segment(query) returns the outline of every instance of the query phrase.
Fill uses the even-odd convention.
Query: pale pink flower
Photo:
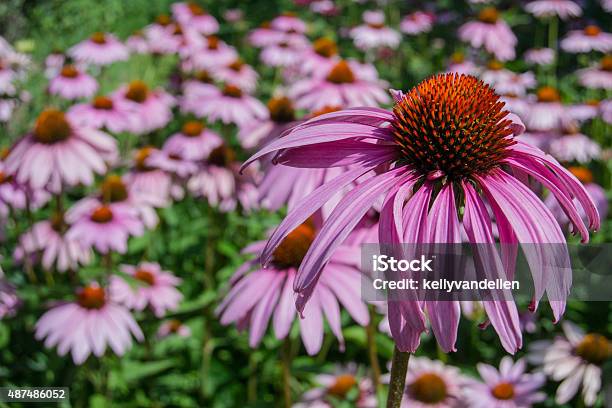
[[[315,382],[317,386],[306,391],[301,397],[299,402],[293,405],[293,408],[333,408],[336,402],[346,400],[348,393],[358,389],[356,401],[351,401],[356,408],[374,408],[378,407],[376,395],[376,390],[373,388],[371,380],[360,370],[356,364],[351,363],[345,366],[336,366],[332,373],[323,373],[315,376]]]
[[[187,158],[188,150],[178,149],[171,149],[166,146],[164,146],[162,150],[156,150],[152,152],[147,162],[154,167],[175,176],[176,181],[184,181],[198,171],[198,167],[197,163]],[[172,198],[182,198],[183,193],[176,194],[172,193]],[[181,188],[173,183],[172,189]]]
[[[267,109],[258,99],[244,92],[236,86],[227,84],[221,89],[217,88],[212,92],[205,94],[183,98],[180,109],[184,112],[192,113],[199,117],[205,118],[212,122],[219,120],[226,124],[233,123],[239,126],[257,119],[262,119],[267,117]]]
[[[49,86],[49,93],[53,95],[57,95],[64,99],[73,100],[75,99],[88,98],[94,95],[98,89],[98,84],[96,80],[86,73],[79,71],[74,65],[68,65],[63,67],[63,68],[57,76],[50,81]]]
[[[465,398],[470,407],[475,408],[529,408],[534,404],[541,402],[546,399],[546,394],[539,390],[545,385],[546,379],[542,373],[526,374],[526,360],[521,359],[514,363],[511,357],[505,356],[500,363],[499,370],[488,364],[478,363],[477,370],[484,382],[470,381],[465,390]]]
[[[548,48],[533,48],[526,51],[524,55],[525,61],[531,64],[545,66],[553,63],[555,59],[555,50]]]
[[[601,103],[598,99],[593,99],[585,102],[572,105],[566,106],[567,113],[571,120],[579,122],[583,122],[594,118],[600,115],[601,107]]]
[[[215,36],[209,36],[202,47],[192,49],[187,54],[183,61],[182,66],[184,70],[209,70],[223,66],[227,66],[239,58],[237,51],[233,48]]]
[[[272,20],[270,24],[271,28],[288,33],[293,33],[304,34],[307,29],[306,23],[300,19],[296,16],[290,13],[286,13],[276,17]]]
[[[209,14],[195,2],[182,2],[172,4],[172,12],[176,19],[179,23],[197,31],[198,32],[205,35],[210,35],[216,33],[219,29],[219,25],[215,17]]]
[[[312,110],[319,110],[329,106],[349,107],[360,106],[376,106],[389,102],[390,98],[385,90],[386,83],[378,78],[376,70],[373,66],[352,61],[340,60],[324,76],[309,78],[298,81],[292,85],[288,92],[288,96],[294,100],[297,107]]]
[[[559,336],[552,342],[545,340],[532,343],[529,356],[531,362],[537,365],[541,365],[544,373],[554,381],[562,381],[556,392],[555,403],[560,404],[565,404],[572,400],[582,384],[582,398],[586,406],[593,406],[597,399],[602,383],[602,366],[609,357],[610,342],[603,335],[592,333],[586,334],[582,329],[566,320],[562,325],[564,336]]]
[[[286,130],[295,124],[295,112],[293,103],[289,98],[282,96],[271,98],[268,104],[269,118],[254,121],[241,126],[237,136],[243,148],[248,149],[263,145],[269,141],[278,138]]]
[[[33,190],[26,185],[16,182],[15,178],[6,171],[3,161],[0,161],[0,217],[7,217],[11,210],[20,210],[27,209],[28,205],[30,210],[37,210],[48,202],[51,197],[49,193],[42,189],[37,189]],[[10,150],[6,150],[2,155],[8,154]]]
[[[2,271],[0,269],[0,321],[5,318],[12,317],[16,314],[22,302],[17,293],[14,286],[6,280]]]
[[[604,56],[599,65],[597,66],[583,69],[576,71],[580,84],[588,88],[610,90],[612,89],[612,54]]]
[[[69,55],[77,61],[98,65],[107,65],[119,61],[127,60],[129,56],[129,52],[126,46],[121,43],[113,34],[108,33],[96,32],[88,39],[81,42],[74,46],[68,51]]]
[[[105,161],[113,162],[117,156],[117,150],[116,141],[109,135],[96,129],[75,126],[61,111],[51,109],[41,112],[32,131],[24,136],[16,142],[5,161],[6,169],[9,173],[14,174],[17,182],[27,184],[34,189],[46,188],[52,192],[60,192],[63,186],[74,186],[78,184],[89,185],[93,183],[95,173],[103,174],[107,168]]]
[[[61,71],[65,64],[66,60],[66,56],[62,52],[58,51],[52,51],[45,59],[45,64],[44,62],[45,70],[45,75],[48,79],[54,77]]]
[[[606,53],[612,51],[612,34],[602,31],[598,26],[590,25],[581,30],[570,31],[560,43],[562,49],[567,52],[572,53],[587,53],[593,51],[597,51]]]
[[[265,64],[272,67],[287,67],[299,64],[303,50],[308,46],[308,42],[304,37],[297,35],[292,35],[290,36],[286,36],[281,42],[265,46],[260,55],[261,61]]]
[[[161,318],[169,311],[175,311],[183,297],[180,291],[175,288],[182,281],[168,271],[163,271],[158,263],[143,262],[136,266],[128,265],[122,265],[119,267],[120,271],[137,281],[136,284],[127,281],[122,277],[118,275],[113,275],[110,280],[109,289],[110,297],[112,301],[123,305],[132,310],[140,311],[144,310],[149,305],[156,317]]]
[[[249,34],[248,39],[250,44],[254,46],[259,48],[264,47],[282,42],[287,36],[285,32],[281,31],[271,28],[269,23],[265,23],[259,27],[252,30]]]
[[[312,47],[304,50],[302,54],[300,63],[297,68],[302,75],[324,76],[336,63],[340,61],[338,54],[337,44],[332,40],[326,37],[322,37],[313,42]]]
[[[574,161],[580,163],[587,163],[600,157],[601,153],[601,148],[599,144],[584,134],[578,133],[577,129],[572,129],[572,133],[565,134],[551,141],[548,149],[551,155],[560,161],[566,162],[570,162]]]
[[[383,11],[364,11],[363,18],[365,24],[352,28],[349,33],[355,44],[359,48],[363,50],[367,50],[385,47],[394,49],[398,47],[401,39],[399,32],[389,27],[385,26],[385,17]]]
[[[560,103],[560,95],[556,89],[548,86],[545,86],[538,89],[536,97],[531,100],[529,108],[523,117],[524,122],[528,130],[537,131],[548,131],[558,129],[562,126],[566,111],[565,107]]]
[[[99,252],[105,254],[111,251],[115,251],[122,254],[127,252],[127,244],[129,236],[141,236],[144,232],[144,226],[139,217],[137,209],[126,203],[112,203],[96,206],[91,205],[94,201],[89,201],[86,206],[80,206],[77,211],[68,211],[66,218],[67,222],[71,225],[66,235],[68,239],[80,241],[84,246],[94,248]]]
[[[183,98],[186,100],[196,99],[206,95],[216,94],[218,87],[214,84],[213,79],[207,70],[199,70],[190,78],[183,81],[181,89],[182,90]]]
[[[506,107],[510,112],[515,114],[522,118],[526,115],[529,108],[529,102],[525,98],[517,96],[512,94],[508,94],[504,95],[502,93],[500,100],[504,102]]]
[[[165,171],[153,165],[151,161],[152,158],[158,150],[152,147],[148,146],[135,151],[131,170],[121,178],[128,186],[129,190],[134,192],[139,195],[149,197],[159,203],[166,205],[170,203],[175,193],[181,196],[180,191],[173,191],[173,187],[172,176]]]
[[[129,123],[130,127],[128,130],[133,133],[139,135],[145,134],[164,127],[171,121],[173,116],[172,109],[176,102],[174,97],[167,93],[162,89],[150,89],[144,81],[136,80],[126,85],[121,87],[112,95],[112,99],[121,103],[131,114]]]
[[[157,336],[160,338],[165,338],[173,334],[175,334],[180,337],[186,338],[191,336],[191,329],[180,321],[176,319],[172,319],[164,322],[160,325],[157,332]]]
[[[174,35],[176,27],[167,15],[160,15],[155,23],[151,24],[144,28],[143,34],[147,44],[148,51],[153,54],[173,54],[180,51],[182,43],[182,36]]]
[[[572,0],[535,0],[525,5],[525,10],[537,17],[543,18],[558,17],[563,20],[574,17],[578,17],[582,15],[582,8]]]
[[[325,16],[334,16],[339,13],[339,9],[336,5],[333,0],[317,0],[310,3],[310,10],[315,13]]]
[[[43,268],[47,270],[55,269],[60,272],[64,272],[69,270],[76,271],[82,266],[89,264],[91,257],[91,251],[78,240],[72,239],[66,236],[65,232],[70,227],[66,223],[62,215],[55,214],[50,220],[41,221],[34,224],[31,229],[25,232],[19,239],[19,245],[14,252],[14,256],[16,260],[21,261],[28,256],[35,255],[40,255],[40,262]]]
[[[507,61],[515,58],[515,47],[518,40],[508,25],[499,16],[499,12],[493,7],[486,7],[479,13],[477,21],[471,21],[463,25],[459,29],[459,36],[462,41],[467,42],[474,48],[483,48],[488,52],[492,54],[500,61]]]
[[[403,18],[400,24],[400,30],[404,33],[410,35],[416,35],[428,32],[432,29],[434,21],[434,15],[430,13],[420,11],[416,11],[408,15]]]
[[[527,92],[527,90],[534,87],[537,83],[535,76],[532,72],[528,71],[523,73],[516,73],[504,68],[502,64],[495,60],[488,63],[487,69],[483,70],[480,77],[484,82],[492,86],[496,92],[502,95],[507,95],[524,96]]]
[[[240,9],[236,8],[234,9],[229,9],[224,12],[223,15],[224,18],[227,22],[234,23],[242,21],[244,17],[244,12]]]
[[[119,133],[128,131],[134,128],[137,120],[135,110],[132,104],[126,102],[122,99],[103,96],[97,96],[91,102],[78,104],[70,107],[67,113],[67,117],[74,123],[78,125],[100,129],[105,129],[113,133]]]
[[[164,144],[164,149],[173,152],[181,152],[183,156],[186,160],[201,160],[205,158],[216,148],[223,144],[223,139],[216,133],[206,128],[202,122],[194,121],[189,121],[184,124],[180,132],[172,135]]]
[[[256,89],[257,81],[259,76],[255,70],[250,65],[246,64],[241,60],[237,59],[228,65],[216,68],[212,70],[213,77],[218,81],[234,85],[248,92],[252,92]]]
[[[449,61],[447,72],[449,73],[454,72],[459,74],[476,75],[479,73],[479,69],[476,64],[472,61],[465,58],[465,55],[461,52],[454,52]]]
[[[39,340],[45,339],[44,344],[48,349],[57,346],[58,355],[63,356],[70,351],[75,364],[79,365],[85,362],[89,355],[93,353],[97,357],[102,357],[106,350],[107,344],[119,357],[131,348],[133,335],[138,341],[145,340],[142,331],[127,309],[108,301],[106,291],[94,282],[78,291],[76,301],[62,303],[52,308],[40,317],[35,326],[35,337]]]
[[[133,34],[129,37],[128,37],[126,41],[126,45],[131,52],[138,54],[147,54],[151,51],[149,43],[143,32],[138,31]]]

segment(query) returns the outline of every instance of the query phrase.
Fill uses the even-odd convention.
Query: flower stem
[[[402,352],[395,346],[393,354],[388,396],[387,403],[387,408],[400,408],[401,403],[404,392],[406,376],[410,354],[409,352]]]
[[[375,335],[376,331],[374,318],[375,314],[372,306],[370,304],[369,309],[370,319],[368,324],[366,327],[366,331],[368,348],[370,364],[371,368],[372,384],[374,390],[378,391],[380,383],[379,379],[381,371],[378,359],[377,347],[376,342]]]
[[[288,335],[284,340],[282,348],[282,359],[283,381],[283,391],[285,406],[285,408],[289,408],[292,406],[291,399],[291,391],[290,387],[291,375],[291,343],[290,338]]]

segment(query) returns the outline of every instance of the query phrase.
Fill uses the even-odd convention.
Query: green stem
[[[283,392],[284,398],[285,408],[291,408],[292,404],[291,399],[291,390],[290,386],[291,378],[291,362],[292,358],[291,353],[291,341],[289,335],[283,340],[282,355],[283,384]]]
[[[376,343],[375,334],[376,333],[375,326],[375,314],[372,306],[370,304],[369,309],[370,319],[366,329],[367,340],[369,357],[371,369],[372,383],[374,390],[378,390],[380,383],[379,379],[381,374],[380,365],[378,359],[377,347]]]
[[[387,408],[399,408],[401,404],[404,393],[407,369],[410,356],[410,352],[402,352],[395,346],[393,354],[390,380],[387,403]]]
[[[558,38],[559,22],[557,17],[552,16],[549,22],[548,43],[550,49],[555,50],[555,58],[550,68],[552,73],[552,85],[555,86],[557,85],[557,79],[558,49]]]

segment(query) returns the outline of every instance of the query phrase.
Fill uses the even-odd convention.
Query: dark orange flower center
[[[589,25],[584,28],[584,34],[588,36],[596,36],[600,34],[601,33],[601,29],[597,26],[593,25]]]
[[[515,392],[513,384],[507,382],[503,382],[496,385],[491,391],[492,395],[497,399],[502,400],[509,400],[513,398],[515,394]]]
[[[587,334],[580,343],[576,346],[575,353],[586,361],[590,363],[599,365],[605,361],[611,354],[611,345],[605,336],[597,334]]]
[[[214,36],[210,36],[207,38],[208,48],[208,49],[213,50],[214,50],[218,49],[219,45],[219,41],[218,37]]]
[[[167,14],[160,14],[156,19],[156,23],[161,26],[167,26],[171,24],[172,20]]]
[[[212,83],[212,79],[208,71],[204,70],[201,70],[196,73],[195,77],[199,82],[206,83]]]
[[[465,61],[465,57],[463,53],[461,52],[454,52],[451,57],[451,61],[456,64],[462,63]]]
[[[197,16],[203,15],[206,14],[205,10],[200,6],[194,2],[190,2],[189,4],[188,2],[188,7],[192,15]]]
[[[108,203],[125,201],[128,197],[128,192],[127,187],[119,175],[108,175],[102,183],[101,188],[101,195],[104,202]]]
[[[230,148],[224,144],[222,144],[211,151],[207,159],[207,162],[212,165],[219,167],[227,167],[236,160],[236,155],[234,151]]]
[[[269,21],[265,21],[260,24],[260,28],[269,29],[271,28],[271,22]]]
[[[234,85],[230,84],[226,84],[223,89],[222,91],[223,95],[236,98],[240,98],[242,95],[242,90],[238,87]]]
[[[351,83],[355,82],[355,76],[347,61],[342,60],[335,64],[328,74],[326,79],[329,82],[337,84]]]
[[[336,377],[334,384],[329,387],[327,391],[328,394],[341,399],[345,398],[347,394],[351,389],[357,385],[357,381],[353,375],[348,374],[344,374]]]
[[[50,219],[50,223],[53,230],[59,233],[63,233],[67,229],[67,225],[64,219],[64,217],[62,213],[56,212],[54,213],[53,213]]]
[[[486,7],[479,12],[478,16],[478,20],[485,23],[491,24],[495,24],[499,18],[499,14],[498,10],[494,7]]]
[[[601,63],[601,69],[608,72],[612,71],[612,54],[608,54],[602,58]]]
[[[369,23],[367,24],[370,28],[377,29],[381,29],[385,27],[385,24],[383,23]]]
[[[63,77],[70,78],[76,78],[79,74],[79,72],[74,65],[67,65],[62,68],[61,72],[61,76]]]
[[[92,105],[95,109],[102,110],[112,110],[114,105],[113,106],[113,101],[111,98],[104,96],[97,96],[94,100]]]
[[[554,88],[549,86],[545,86],[538,89],[537,94],[537,100],[540,102],[556,102],[560,101],[560,97],[559,92]]]
[[[281,243],[276,249],[273,254],[273,263],[282,268],[293,267],[299,267],[304,257],[314,240],[316,233],[311,221],[306,221],[291,232]]]
[[[55,109],[47,109],[40,114],[35,124],[33,135],[38,142],[47,144],[51,144],[65,140],[71,135],[71,128],[69,123],[66,118],[64,113]]]
[[[187,136],[194,137],[199,136],[202,132],[204,128],[204,124],[202,122],[196,121],[187,121],[182,127],[181,133]]]
[[[435,404],[444,400],[447,396],[447,389],[446,384],[440,376],[434,373],[426,373],[421,375],[413,382],[408,387],[409,391],[412,397],[418,401],[428,404]]]
[[[310,118],[313,118],[325,114],[333,112],[336,112],[342,109],[342,107],[338,106],[327,105],[322,108],[318,110],[313,111],[310,116]]]
[[[283,123],[290,122],[295,120],[295,112],[292,101],[288,98],[283,96],[270,99],[268,103],[268,109],[270,113],[270,117],[274,122]]]
[[[232,69],[234,71],[239,72],[242,68],[244,66],[244,62],[241,59],[237,59],[229,65],[228,64],[228,68]]]
[[[454,74],[441,74],[426,79],[406,94],[393,108],[395,119],[392,125],[395,140],[402,152],[403,161],[417,168],[423,175],[439,170],[446,176],[453,179],[469,177],[473,174],[482,174],[499,165],[506,156],[508,147],[515,143],[509,136],[513,133],[510,127],[511,121],[503,119],[509,114],[503,108],[504,104],[492,88],[473,76]]]
[[[590,99],[585,102],[586,105],[594,107],[599,107],[600,103],[601,102],[597,99]]]
[[[179,24],[175,24],[174,27],[172,34],[176,36],[179,36],[183,34],[183,30],[181,25]]]
[[[181,321],[180,321],[176,319],[173,319],[168,322],[168,329],[170,333],[177,333],[179,329],[180,329],[182,325]]]
[[[103,307],[106,301],[106,297],[104,289],[98,286],[91,285],[85,287],[80,290],[77,296],[77,301],[80,306],[87,309],[99,309]]]
[[[332,40],[328,38],[324,37],[316,40],[313,44],[313,48],[316,53],[321,56],[328,58],[335,56],[338,52],[336,43]]]
[[[137,151],[134,156],[135,168],[139,171],[148,171],[152,168],[146,163],[148,159],[153,151],[153,147],[149,146],[145,146]]]
[[[502,62],[498,61],[499,60],[491,59],[487,64],[487,69],[497,71],[503,69],[504,66]]]
[[[10,153],[11,149],[7,147],[4,147],[0,149],[0,160],[3,160],[7,158]]]
[[[149,91],[148,87],[146,83],[140,80],[135,80],[130,83],[127,90],[125,94],[125,98],[132,101],[139,103],[143,103],[147,99]]]
[[[588,168],[580,166],[570,166],[568,169],[574,176],[584,184],[587,184],[593,182],[593,174]]]
[[[3,184],[12,181],[13,177],[9,174],[6,173],[2,171],[0,171],[0,184]]]
[[[134,278],[140,281],[145,283],[150,286],[154,285],[155,281],[155,277],[154,274],[149,271],[145,269],[140,268],[136,270],[134,274]]]
[[[105,44],[107,40],[106,39],[105,33],[101,32],[96,32],[90,37],[91,41],[97,44]]]
[[[91,220],[97,223],[106,223],[110,222],[113,218],[113,214],[111,209],[107,206],[103,205],[95,209],[92,213],[90,217]]]

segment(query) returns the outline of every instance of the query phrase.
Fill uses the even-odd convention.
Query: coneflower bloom
[[[171,121],[173,116],[172,109],[176,102],[174,98],[162,89],[150,89],[146,83],[139,80],[135,80],[117,90],[112,96],[113,100],[119,101],[124,106],[129,107],[128,111],[132,113],[130,120],[130,127],[129,131],[138,135],[145,134],[164,127]]]
[[[18,183],[12,175],[7,172],[2,161],[0,161],[0,218],[8,216],[11,209],[16,210],[21,210],[25,209],[29,206],[30,210],[37,210],[48,202],[51,196],[48,192],[42,189],[30,189],[27,184]],[[0,153],[0,155],[8,155],[9,151],[7,148],[6,152]]]
[[[264,22],[261,26],[252,30],[249,34],[248,39],[250,44],[256,47],[260,48],[279,43],[283,41],[287,37],[287,33],[278,30],[271,27],[270,22]]]
[[[307,26],[305,22],[292,13],[284,13],[274,18],[270,23],[270,27],[276,30],[288,33],[304,34],[307,30]]]
[[[462,41],[469,43],[472,47],[477,48],[483,47],[486,51],[492,54],[500,61],[507,61],[515,58],[515,47],[517,43],[517,39],[507,23],[500,18],[498,10],[493,7],[485,7],[478,15],[478,20],[469,22],[460,27],[459,32],[459,36]]]
[[[530,374],[526,373],[526,359],[521,359],[514,363],[510,357],[506,356],[500,362],[499,370],[489,364],[479,363],[477,367],[478,373],[484,382],[469,382],[464,393],[466,402],[473,408],[529,408],[534,404],[541,402],[546,399],[546,394],[540,391],[546,381],[545,375],[541,373]]]
[[[563,20],[574,17],[578,17],[582,15],[582,8],[572,0],[535,0],[525,5],[525,10],[535,16],[541,18],[558,17]]]
[[[181,103],[181,109],[185,112],[192,113],[199,117],[205,118],[211,123],[219,120],[226,124],[232,123],[240,126],[254,120],[266,118],[268,113],[266,107],[256,98],[244,92],[238,86],[227,84],[221,88],[217,88],[212,92],[183,99]]]
[[[525,61],[531,64],[545,66],[553,63],[555,59],[555,50],[548,48],[533,48],[526,51],[524,55]]]
[[[183,296],[176,286],[182,281],[168,271],[163,271],[158,263],[144,262],[136,266],[128,265],[120,265],[119,270],[137,282],[129,282],[119,275],[113,275],[110,280],[109,289],[110,296],[113,301],[117,303],[122,304],[132,310],[140,311],[144,310],[149,305],[156,317],[160,318],[164,316],[167,311],[173,311],[177,309]]]
[[[137,119],[132,105],[120,99],[107,96],[96,96],[91,102],[73,105],[67,112],[67,117],[74,123],[81,126],[89,127],[106,130],[112,133],[119,133],[128,131],[134,127]]]
[[[322,77],[317,76],[299,81],[292,85],[288,92],[288,96],[296,102],[296,107],[308,109],[314,111],[330,106],[352,107],[359,106],[375,106],[389,102],[389,97],[384,89],[387,84],[379,79],[375,67],[365,64],[361,64],[354,61],[340,60]]]
[[[356,408],[376,408],[378,404],[375,391],[371,381],[359,368],[356,364],[352,363],[345,366],[335,366],[333,373],[324,373],[316,375],[314,380],[317,386],[306,391],[301,397],[299,402],[293,405],[293,408],[310,408],[314,407],[323,408],[331,408],[335,406],[333,402],[344,401],[348,403],[353,403]],[[356,396],[350,401],[347,400],[350,395],[356,391]]]
[[[40,262],[43,268],[47,270],[56,270],[60,272],[64,272],[69,270],[77,271],[80,265],[86,265],[90,262],[91,252],[89,248],[85,246],[78,240],[71,239],[65,234],[69,226],[68,225],[61,214],[55,214],[48,220],[38,222],[33,225],[31,229],[22,234],[19,239],[19,244],[14,253],[15,260],[21,261],[25,256],[40,255]]]
[[[449,73],[454,73],[472,75],[476,75],[479,71],[479,69],[474,62],[470,60],[465,58],[465,55],[461,52],[456,52],[451,55],[447,71]]]
[[[217,88],[211,75],[207,70],[199,70],[183,81],[182,86],[183,99],[191,99],[198,98],[203,95],[214,94],[217,92]]]
[[[564,162],[570,162],[587,163],[600,157],[601,153],[601,147],[598,143],[580,132],[576,125],[565,127],[566,133],[551,141],[549,145],[549,153],[558,160]]]
[[[290,67],[299,64],[303,50],[308,46],[308,41],[303,37],[295,35],[285,37],[281,42],[269,45],[264,47],[260,55],[261,61],[268,66],[275,67]]]
[[[612,54],[608,54],[603,58],[598,66],[588,68],[577,71],[580,84],[588,88],[610,90],[612,89]]]
[[[565,119],[566,110],[561,102],[561,98],[557,89],[549,86],[545,86],[538,89],[536,95],[530,103],[529,108],[523,118],[527,129],[531,131],[547,131],[559,129],[562,126]]]
[[[155,166],[152,162],[152,158],[158,150],[150,146],[145,146],[134,153],[131,170],[121,178],[128,185],[129,189],[137,194],[153,198],[157,202],[168,204],[172,195],[173,182],[171,174]]]
[[[581,30],[574,30],[568,33],[566,37],[560,43],[562,49],[567,52],[572,53],[587,53],[593,51],[605,52],[612,52],[612,34],[602,31],[598,26],[590,25]]]
[[[593,406],[598,398],[598,394],[601,388],[602,370],[603,364],[612,356],[610,352],[611,343],[605,336],[595,333],[586,333],[576,325],[566,320],[562,325],[564,336],[557,337],[552,343],[546,340],[534,342],[530,348],[529,358],[532,363],[541,366],[544,373],[554,381],[562,381],[556,393],[555,403],[560,404],[568,403],[577,393],[582,384],[582,398],[586,406]]]
[[[68,52],[71,57],[77,61],[97,65],[107,65],[119,61],[127,60],[129,56],[129,52],[126,46],[121,43],[113,34],[108,33],[96,32],[90,38],[79,43],[71,48]]]
[[[176,53],[181,49],[182,43],[182,37],[174,34],[176,26],[168,15],[162,14],[156,18],[154,23],[149,25],[143,30],[143,34],[147,42],[149,51],[150,52],[155,55],[172,54]]]
[[[465,385],[467,381],[461,374],[458,368],[446,365],[440,361],[436,360],[431,360],[425,357],[412,357],[408,364],[408,369],[406,377],[406,384],[401,405],[402,408],[458,408],[465,406],[462,397],[462,389]],[[387,381],[388,375],[384,375],[383,381]]]
[[[79,365],[85,362],[89,355],[93,353],[97,357],[103,357],[108,344],[116,355],[120,356],[130,349],[132,344],[132,336],[139,341],[145,340],[142,331],[127,309],[110,301],[104,288],[95,283],[93,283],[77,291],[77,300],[70,302],[62,303],[52,308],[40,317],[35,326],[35,337],[39,340],[45,339],[44,343],[45,347],[50,348],[57,346],[57,352],[61,357],[71,351],[72,358],[75,364]]]
[[[95,173],[103,174],[107,167],[105,161],[115,161],[117,156],[117,150],[116,141],[109,135],[96,129],[75,126],[60,110],[49,109],[42,112],[37,119],[33,130],[16,142],[5,161],[6,169],[9,173],[14,174],[17,182],[27,184],[34,189],[46,188],[55,193],[61,191],[63,185],[72,186],[79,184],[89,185],[93,183]]]
[[[263,120],[259,120],[243,125],[238,132],[238,138],[242,146],[246,149],[257,147],[277,138],[286,130],[295,124],[295,111],[292,100],[284,96],[278,96],[269,100],[267,105],[269,112],[269,117]]]
[[[248,92],[253,92],[255,89],[259,75],[257,73],[250,65],[246,64],[240,59],[237,59],[228,65],[214,69],[212,72],[215,79],[221,82],[232,84]]]
[[[209,70],[217,67],[229,65],[239,57],[236,50],[215,36],[209,36],[206,40],[203,46],[190,51],[183,63],[184,70]]]
[[[180,3],[176,3],[172,5],[172,12],[174,16],[179,23],[188,27],[204,35],[210,35],[216,33],[219,29],[219,25],[215,17],[209,14],[195,2],[188,2],[186,3],[182,2]]]
[[[573,104],[566,107],[567,112],[570,121],[575,121],[579,123],[593,119],[597,117],[601,114],[601,103],[603,102],[596,99],[589,99],[582,103]]]
[[[127,244],[129,236],[141,236],[144,232],[144,224],[139,218],[137,209],[126,203],[121,202],[95,205],[95,199],[74,209],[74,211],[69,210],[66,215],[66,220],[71,225],[66,235],[67,239],[78,240],[85,246],[89,248],[94,248],[100,253],[105,254],[111,251],[115,251],[122,254],[127,252]]]
[[[64,99],[73,100],[75,99],[88,98],[94,95],[98,89],[98,83],[94,78],[87,74],[78,70],[74,65],[68,65],[63,67],[58,75],[49,82],[49,93],[53,95],[57,95]]]
[[[188,325],[183,324],[180,320],[173,319],[164,322],[160,325],[157,332],[157,336],[160,338],[165,338],[173,334],[175,334],[180,337],[186,338],[191,336],[191,330]]]
[[[535,76],[532,72],[528,71],[523,73],[518,73],[505,69],[502,64],[497,61],[490,61],[487,66],[487,69],[482,72],[479,77],[484,82],[488,84],[495,89],[496,93],[503,95],[507,94],[519,96],[524,96],[529,88],[533,88],[537,83]]]
[[[237,270],[231,280],[232,288],[217,309],[222,325],[234,323],[241,329],[249,328],[249,345],[254,348],[260,343],[271,318],[276,338],[282,339],[288,336],[293,323],[297,316],[293,303],[293,288],[296,272],[317,233],[316,223],[310,219],[299,225],[285,237],[272,256],[272,262],[269,268],[261,268],[258,257],[247,262]],[[307,306],[302,318],[298,318],[301,338],[308,354],[316,354],[321,348],[323,337],[323,315],[327,320],[333,333],[344,347],[341,327],[339,302],[359,324],[366,325],[369,320],[368,309],[360,298],[360,273],[353,263],[345,261],[359,252],[358,248],[344,247],[352,254],[330,262],[312,294],[313,302]],[[257,255],[264,246],[265,242],[255,242],[242,251],[248,254]]]
[[[2,271],[0,269],[0,320],[10,317],[14,316],[17,312],[21,304],[21,300],[17,294],[14,286],[8,282],[4,276]]]
[[[470,243],[495,243],[491,223],[496,222],[501,243],[566,243],[565,238],[557,222],[537,196],[513,175],[514,171],[529,175],[549,189],[562,204],[584,241],[588,240],[589,234],[572,201],[575,197],[587,213],[589,227],[598,229],[600,221],[596,209],[581,183],[555,160],[541,151],[514,139],[525,128],[517,117],[507,112],[492,89],[474,77],[454,74],[441,74],[427,79],[407,93],[394,92],[396,103],[392,112],[374,108],[355,108],[316,117],[294,128],[286,135],[262,149],[244,164],[250,163],[269,153],[280,150],[274,161],[284,165],[299,167],[326,167],[351,166],[348,171],[314,191],[292,210],[270,238],[262,259],[269,262],[275,249],[286,235],[338,192],[364,174],[376,169],[380,173],[353,187],[339,202],[311,246],[299,268],[294,288],[299,295],[296,304],[299,310],[303,310],[324,266],[337,246],[344,240],[380,196],[385,196],[379,223],[379,239],[381,243],[461,242],[462,228]],[[458,303],[444,302],[443,311],[430,302],[388,302],[391,331],[400,351],[413,351],[418,347],[420,334],[425,330],[425,309],[429,315],[434,334],[444,350],[454,350],[459,314]],[[528,258],[536,286],[532,309],[546,290],[556,321],[563,314],[571,280],[570,267],[553,271],[555,275],[542,274],[544,255]],[[513,301],[484,301],[485,310],[505,349],[513,353],[522,345],[517,308]],[[570,257],[562,252],[554,265],[567,264]],[[493,216],[489,215],[485,200],[493,211]],[[460,207],[465,209],[460,223]]]
[[[400,30],[404,33],[410,35],[416,35],[427,32],[431,31],[434,22],[434,18],[433,14],[425,12],[420,11],[416,11],[416,12],[409,14],[404,17],[400,23]]]
[[[130,51],[136,54],[147,54],[152,51],[145,35],[142,31],[135,31],[131,36],[126,39],[126,45]]]
[[[339,60],[337,44],[331,39],[326,37],[322,37],[314,41],[311,48],[309,48],[303,51],[302,58],[298,67],[299,71],[302,75],[326,75],[329,71]]]
[[[216,133],[207,128],[202,121],[188,121],[183,124],[180,132],[174,134],[164,142],[163,149],[169,152],[180,152],[182,157],[187,160],[198,161],[206,158],[216,148],[223,144],[223,139]]]
[[[338,14],[340,10],[338,6],[336,5],[334,1],[330,0],[318,0],[311,2],[309,7],[312,12],[325,16],[334,16]]]
[[[190,160],[185,157],[189,154],[186,150],[172,149],[165,146],[160,150],[154,150],[147,161],[152,167],[162,170],[167,173],[173,175],[172,193],[172,197],[176,199],[182,198],[183,194],[179,191],[174,189],[181,188],[183,187],[177,186],[175,182],[182,184],[186,179],[198,172],[199,166],[195,161]]]
[[[398,47],[401,39],[399,32],[385,25],[385,17],[383,11],[365,11],[363,15],[364,24],[351,29],[349,33],[357,47],[363,50],[375,49],[381,47],[385,47],[394,49]]]

